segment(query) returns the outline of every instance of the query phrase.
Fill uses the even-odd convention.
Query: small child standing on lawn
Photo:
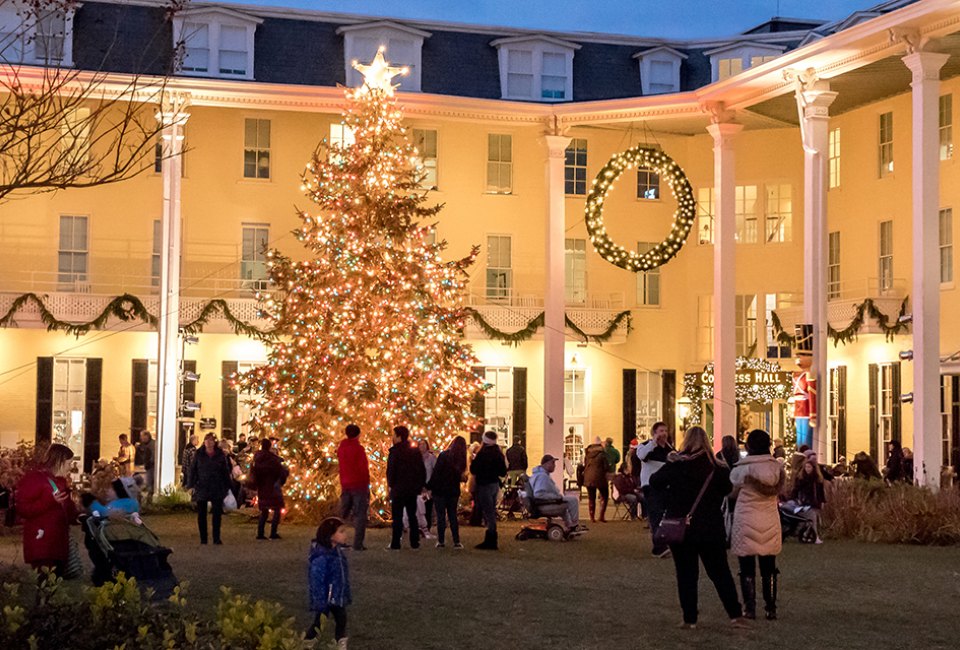
[[[346,541],[347,533],[344,521],[336,517],[328,517],[321,522],[317,530],[316,537],[310,547],[308,577],[310,596],[310,610],[316,613],[314,621],[306,636],[307,640],[316,638],[322,615],[333,619],[335,626],[334,635],[340,650],[347,649],[346,625],[347,621],[346,608],[351,602],[348,563],[343,550]]]

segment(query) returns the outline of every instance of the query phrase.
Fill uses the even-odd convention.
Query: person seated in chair
[[[556,468],[557,458],[548,454],[543,456],[540,465],[534,468],[529,483],[532,492],[531,499],[536,503],[556,503],[565,502],[568,510],[563,516],[563,520],[568,528],[576,528],[579,524],[579,499],[575,496],[567,496],[562,493],[550,475]]]

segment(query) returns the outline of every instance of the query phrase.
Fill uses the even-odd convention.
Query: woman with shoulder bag
[[[664,492],[667,508],[658,532],[662,542],[668,543],[674,560],[681,608],[683,613],[683,628],[694,629],[697,623],[699,562],[702,562],[707,575],[713,583],[732,624],[741,628],[745,623],[735,584],[727,560],[725,527],[721,508],[724,497],[731,492],[730,471],[726,464],[717,460],[711,448],[705,430],[699,427],[691,427],[686,433],[679,453],[671,451],[667,463],[650,477],[650,485]]]
[[[231,483],[230,465],[226,455],[218,446],[214,434],[207,434],[203,447],[195,453],[191,470],[189,474],[191,483],[189,487],[193,489],[193,499],[196,503],[199,535],[201,544],[207,544],[207,510],[209,504],[212,515],[213,544],[221,545],[221,521],[224,508],[224,499],[230,491]]]

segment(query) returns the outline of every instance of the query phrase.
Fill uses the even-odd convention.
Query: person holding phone
[[[24,521],[23,532],[23,549],[25,562],[35,569],[50,568],[62,577],[69,558],[69,526],[76,520],[77,512],[67,478],[74,455],[71,449],[61,444],[53,444],[47,450],[38,466],[24,475],[18,483],[16,494],[16,507]]]

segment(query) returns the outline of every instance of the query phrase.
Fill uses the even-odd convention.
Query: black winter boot
[[[754,576],[744,576],[741,572],[740,577],[740,583],[743,601],[743,607],[744,617],[751,620],[756,618],[756,588]]]
[[[475,549],[482,550],[496,550],[496,545],[495,534],[488,530],[486,530],[483,542],[475,546]]]
[[[776,568],[772,574],[762,576],[762,582],[763,596],[765,604],[766,620],[777,620],[777,609],[776,605],[778,586],[778,580],[779,570]]]

